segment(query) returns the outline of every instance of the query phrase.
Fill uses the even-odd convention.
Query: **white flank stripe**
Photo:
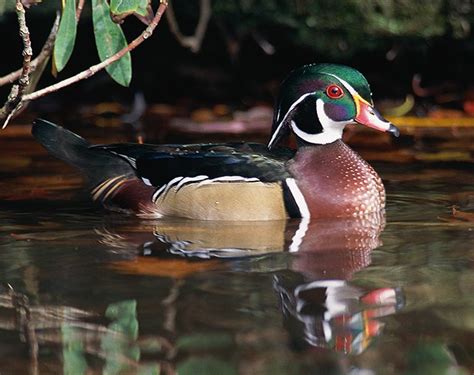
[[[234,182],[238,181],[251,182],[256,182],[261,181],[257,178],[253,178],[255,177],[250,178],[246,178],[241,176],[223,176],[221,177],[216,178],[209,180],[212,182]]]
[[[184,178],[180,181],[176,187],[178,191],[185,183],[196,181],[200,181],[210,178],[206,175],[197,175],[199,176],[192,177],[188,177]]]
[[[167,185],[166,184],[162,186],[157,190],[156,190],[152,197],[152,202],[156,203],[157,200],[159,196],[165,189]]]
[[[299,225],[298,229],[292,239],[292,241],[289,247],[289,252],[298,252],[299,248],[308,229],[308,227],[310,220],[309,218],[302,218]]]
[[[199,187],[215,183],[238,182],[259,182],[261,181],[257,178],[247,178],[240,176],[224,176],[216,178],[207,180],[206,180],[199,182],[197,186]]]
[[[162,186],[154,193],[152,197],[152,201],[156,203],[157,200],[161,194],[167,194],[167,193],[171,187],[183,179],[185,178],[181,176],[172,179],[166,184]]]
[[[310,218],[310,213],[307,204],[303,195],[301,191],[293,178],[287,178],[285,181],[299,209],[302,218]]]
[[[311,92],[303,95],[296,100],[290,107],[283,118],[280,122],[277,128],[272,135],[267,147],[270,148],[272,147],[274,142],[276,141],[276,137],[278,133],[279,133],[289,114],[296,106],[308,96],[314,94]]]

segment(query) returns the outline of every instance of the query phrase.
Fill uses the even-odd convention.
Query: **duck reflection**
[[[185,258],[187,266],[199,271],[195,266],[197,259],[208,258],[221,259],[219,265],[237,270],[242,266],[238,260],[279,253],[284,257],[285,262],[275,262],[280,265],[272,270],[274,274],[273,287],[279,297],[284,322],[293,343],[299,347],[307,345],[355,354],[362,352],[374,337],[381,333],[382,323],[376,319],[393,313],[404,304],[400,290],[389,288],[365,291],[348,283],[354,273],[370,265],[372,250],[380,245],[379,237],[385,225],[384,215],[378,214],[364,218],[324,221],[276,221],[235,223],[230,222],[170,221],[157,222],[153,227],[153,234],[139,245],[141,258],[152,260],[161,259],[162,263],[154,263],[152,267],[140,266],[143,273],[159,274],[165,270],[163,260]],[[109,232],[102,241],[118,247],[122,243],[130,243],[130,235],[111,236]],[[137,272],[136,263],[122,262],[118,268],[125,272]],[[187,277],[190,272],[183,272]]]

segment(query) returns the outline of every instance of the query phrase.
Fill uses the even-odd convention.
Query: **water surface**
[[[146,221],[104,211],[92,205],[80,192],[80,178],[75,172],[44,153],[25,136],[2,139],[5,158],[0,164],[0,234],[0,373],[141,374],[166,373],[193,374],[465,374],[474,373],[474,268],[473,225],[469,217],[452,216],[452,206],[465,213],[474,208],[472,164],[468,162],[373,162],[385,182],[389,200],[385,217],[371,217],[364,221],[241,223],[204,223],[181,220]]]

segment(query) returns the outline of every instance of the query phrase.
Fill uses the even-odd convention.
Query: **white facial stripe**
[[[310,218],[310,212],[304,197],[301,191],[293,178],[287,178],[285,181],[297,205],[300,212],[302,218]]]
[[[334,121],[327,116],[324,110],[324,103],[322,99],[318,99],[316,102],[316,110],[319,121],[323,128],[323,132],[315,134],[307,133],[298,128],[297,124],[293,121],[291,121],[291,127],[294,133],[300,138],[309,143],[316,144],[326,144],[331,143],[337,140],[342,138],[342,133],[345,126],[353,121]]]
[[[270,149],[273,145],[276,139],[277,133],[278,135],[289,114],[296,106],[308,96],[314,94],[312,93],[306,93],[297,99],[290,107],[283,118],[279,123],[279,124],[277,128],[272,135],[271,139],[268,144],[268,146]],[[279,114],[278,113],[277,120],[278,121]]]
[[[360,96],[356,90],[347,82],[341,78],[333,74],[327,73],[323,73],[333,77],[340,81],[345,88],[350,92],[353,97],[356,96],[354,95]]]

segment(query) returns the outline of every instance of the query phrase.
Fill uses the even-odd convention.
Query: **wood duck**
[[[282,84],[275,111],[271,137],[268,146],[254,143],[201,144],[187,145],[170,144],[166,145],[134,144],[91,145],[78,135],[44,120],[35,121],[31,133],[51,154],[79,168],[90,181],[92,199],[108,208],[152,218],[173,217],[207,220],[274,220],[290,218],[318,218],[359,217],[383,210],[385,203],[385,191],[380,178],[371,166],[341,140],[344,127],[353,122],[398,136],[399,130],[374,109],[368,82],[360,72],[347,66],[328,64],[312,64],[293,70]],[[275,146],[291,131],[295,134],[298,146],[297,151]]]

